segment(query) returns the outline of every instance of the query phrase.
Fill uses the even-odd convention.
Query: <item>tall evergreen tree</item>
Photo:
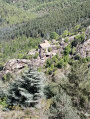
[[[30,68],[28,71],[24,72],[24,73],[20,79],[16,80],[12,83],[9,86],[8,90],[6,91],[6,95],[8,100],[8,104],[12,106],[15,105],[19,105],[23,107],[33,106],[38,103],[39,99],[43,96],[43,92],[44,84],[45,84],[44,82],[46,79],[43,73],[39,72],[37,72],[37,70],[33,68]]]

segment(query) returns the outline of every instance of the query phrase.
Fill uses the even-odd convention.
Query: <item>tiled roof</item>
[[[45,39],[44,43],[40,44],[40,47],[44,49],[50,47],[50,45],[48,41],[46,40]]]

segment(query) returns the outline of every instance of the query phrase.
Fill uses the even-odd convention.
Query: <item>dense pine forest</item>
[[[28,37],[40,37],[38,36],[45,37],[49,37],[50,32],[56,31],[59,35],[65,30],[68,29],[68,30],[72,30],[72,27],[78,24],[81,24],[83,28],[84,27],[89,25],[88,24],[90,23],[90,6],[89,8],[90,1],[88,0],[77,0],[73,1],[69,0],[50,0],[41,1],[43,0],[36,1],[30,0],[26,1],[22,1],[12,0],[14,1],[8,0],[0,0],[0,7],[1,11],[0,16],[0,39],[13,39],[16,37],[22,36],[24,34]]]

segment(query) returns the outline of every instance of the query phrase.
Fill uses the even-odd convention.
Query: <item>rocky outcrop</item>
[[[14,75],[19,73],[23,71],[24,67],[29,66],[27,65],[34,66],[38,66],[36,67],[41,66],[43,66],[45,63],[45,59],[41,60],[43,59],[37,58],[39,59],[26,60],[28,59],[10,59],[9,62],[8,60],[4,66],[3,70],[1,71],[0,72],[0,79],[2,79],[3,75],[9,73],[14,74]]]
[[[5,71],[6,69],[6,73],[11,72],[15,72],[17,70],[23,69],[25,66],[31,62],[30,60],[22,59],[12,59],[8,61],[5,65],[3,70]]]
[[[86,35],[86,39],[90,39],[90,25],[86,30],[85,37]]]
[[[84,42],[84,43],[79,45],[78,47],[77,45],[77,51],[80,56],[84,58],[86,57],[90,57],[90,39],[88,39],[88,40]]]
[[[12,59],[8,61],[7,61],[5,65],[4,66],[3,70],[1,71],[0,72],[0,79],[2,79],[2,77],[6,74],[10,73],[14,75],[16,75],[20,73],[23,69],[25,67],[29,64],[33,64],[32,63],[30,60],[22,59]]]

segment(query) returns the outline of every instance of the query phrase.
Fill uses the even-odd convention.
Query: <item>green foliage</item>
[[[35,59],[37,59],[39,54],[38,53],[34,53],[36,54],[32,57]]]
[[[57,65],[58,60],[57,56],[53,56],[55,57],[52,57],[52,61],[56,63]]]
[[[48,48],[48,52],[51,52],[51,48]]]
[[[80,31],[81,25],[77,25],[74,27],[74,31],[76,34]]]
[[[72,42],[72,46],[76,47],[77,45],[78,44],[83,43],[85,40],[85,33],[83,33],[81,34],[76,36],[74,41]]]
[[[87,114],[89,114],[90,110],[89,106],[88,106],[90,102],[89,98],[90,90],[90,86],[89,88],[90,82],[90,69],[88,67],[88,63],[73,62],[73,65],[72,65],[70,74],[69,74],[67,79],[63,80],[63,83],[61,83],[61,82],[57,84],[58,83],[54,83],[50,85],[47,86],[49,87],[46,87],[45,93],[47,97],[47,98],[51,98],[52,100],[52,101],[49,112],[49,119],[73,119],[71,118],[75,119],[77,118],[80,119],[85,119],[86,116],[83,114],[82,116],[82,111],[87,111]]]
[[[69,55],[66,55],[62,57],[60,57],[57,55],[56,55],[51,58],[53,59],[47,59],[45,67],[46,69],[46,73],[50,75],[53,74],[54,74],[54,72],[58,69],[56,68],[60,68],[61,69],[66,67],[69,62],[70,58],[69,59]]]
[[[59,35],[55,32],[52,32],[50,38],[53,39],[58,39]]]
[[[12,79],[12,74],[10,73],[6,73],[8,74],[4,74],[4,76],[2,78],[3,81],[6,82],[10,81],[11,77]]]
[[[28,56],[27,55],[27,54],[30,50],[35,48],[36,49],[37,49],[39,44],[40,44],[41,40],[41,38],[35,38],[37,39],[33,38],[28,38],[24,36],[18,38],[16,38],[13,40],[11,40],[7,42],[1,42],[0,44],[1,48],[0,46],[0,51],[2,54],[2,58],[0,58],[0,61],[7,60],[9,58],[16,58],[21,59],[26,58],[24,59],[29,59],[32,57]],[[35,54],[35,57],[39,56],[37,55],[39,54]]]
[[[71,118],[75,119],[78,118],[76,119],[80,119],[80,117],[77,113],[77,110],[74,108],[72,108],[73,104],[72,106],[72,101],[70,96],[66,93],[63,87],[62,85],[61,87],[61,84],[56,85],[50,84],[52,85],[48,85],[46,88],[45,93],[47,97],[48,98],[52,98],[52,102],[49,110],[49,119],[64,119],[62,118],[67,119],[73,119]]]
[[[7,98],[5,97],[2,99],[0,99],[0,105],[3,107],[1,108],[6,108],[8,106],[7,102]]]
[[[45,85],[44,92],[45,96],[46,94],[47,99],[49,99],[55,96],[58,92],[58,86],[56,85],[51,85],[53,84],[46,86]]]
[[[84,110],[88,110],[89,107],[86,107],[87,104],[89,104],[89,99],[88,101],[89,94],[88,96],[89,92],[88,87],[85,86],[88,85],[89,85],[90,81],[90,70],[88,66],[88,63],[85,63],[75,62],[72,67],[71,72],[68,77],[69,77],[69,83],[70,87],[72,84],[74,88],[73,87],[71,92],[69,92],[71,89],[68,90],[69,95],[71,93],[74,97],[75,98],[79,101],[76,102],[76,105],[74,101],[75,101],[73,98],[74,106],[77,106],[79,110],[82,109],[80,110],[86,109]]]
[[[71,45],[69,43],[69,45],[65,47],[64,54],[65,55],[67,55],[71,53]]]
[[[67,38],[65,38],[65,43],[68,43],[69,39]]]
[[[46,68],[51,66],[52,63],[51,59],[47,59],[46,64]]]
[[[63,33],[63,31],[65,31],[64,36],[67,36],[69,33],[64,29],[70,30],[73,28],[71,27],[77,26],[74,28],[78,29],[78,26],[75,25],[80,24],[82,25],[80,26],[87,26],[89,24],[89,12],[90,14],[89,4],[90,4],[88,0],[82,0],[82,3],[80,0],[76,1],[64,0],[63,1],[57,0],[47,0],[41,1],[43,0],[38,1],[34,0],[35,1],[30,0],[24,1],[26,0],[19,1],[15,1],[15,3],[12,3],[12,1],[5,3],[5,0],[0,0],[0,12],[1,10],[0,24],[1,28],[0,29],[0,39],[13,39],[17,36],[18,37],[23,35],[23,34],[28,37],[33,37],[46,36],[44,35],[48,34],[48,37],[51,32],[57,32],[59,35]]]
[[[62,37],[65,37],[69,35],[69,31],[67,30],[65,30],[62,35]]]
[[[1,14],[0,21],[0,27],[7,26],[7,25],[11,25],[21,23],[32,19],[37,17],[37,15],[35,13],[31,14],[31,12],[26,11],[23,9],[18,8],[15,6],[11,4],[8,4],[4,2],[1,0],[0,1],[1,5],[0,3],[0,9],[1,13],[0,16]]]
[[[71,54],[74,55],[76,51],[76,48],[74,46],[71,50]]]
[[[90,26],[88,26],[88,28],[86,30],[86,35],[85,33],[86,40],[89,39],[90,39]]]
[[[78,60],[82,63],[85,63],[90,62],[90,57],[82,58],[80,56]]]
[[[0,71],[3,70],[4,64],[2,63],[0,63]]]
[[[58,62],[57,67],[59,68],[63,68],[64,66],[64,60],[62,59]]]
[[[24,54],[22,53],[23,54],[19,53],[17,57],[19,59],[23,59],[24,58]]]
[[[46,79],[43,73],[41,72],[36,72],[38,71],[32,68],[29,68],[29,69],[25,71],[25,72],[22,76],[22,77],[17,80],[13,81],[8,87],[4,93],[6,95],[7,99],[7,101],[8,105],[12,107],[12,106],[16,106],[18,105],[22,107],[34,106],[34,105],[38,103],[38,99],[43,96],[43,90],[44,86],[43,81],[46,80]]]
[[[70,58],[69,55],[65,55],[63,58],[65,63],[66,61],[68,63]]]

